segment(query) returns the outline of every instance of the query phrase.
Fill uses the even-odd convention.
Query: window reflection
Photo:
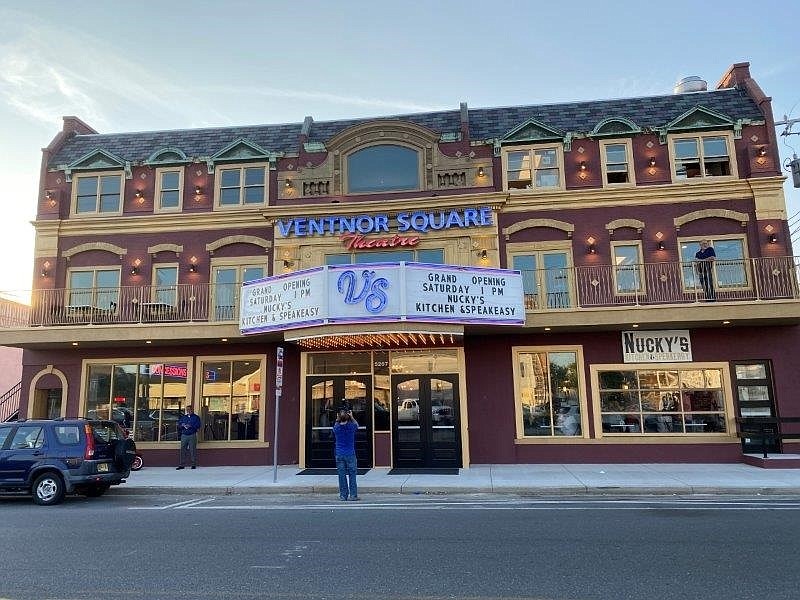
[[[203,423],[203,440],[210,441],[250,440],[258,439],[261,391],[261,361],[254,360],[212,361],[202,363],[202,403],[200,416]]]
[[[377,145],[368,147],[353,153],[347,157],[347,170],[348,192],[356,193],[407,190],[414,190],[419,189],[419,156],[417,151],[406,147],[394,145]]]
[[[519,396],[521,405],[523,432],[525,436],[581,436],[581,424],[580,401],[578,395],[578,383],[577,356],[575,352],[527,352],[519,354]]]

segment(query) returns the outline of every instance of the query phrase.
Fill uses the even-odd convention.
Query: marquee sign
[[[688,330],[660,330],[656,331],[622,331],[622,339],[623,361],[627,363],[673,362],[692,362],[692,356],[690,335]]]
[[[521,325],[525,323],[524,295],[521,272],[509,270],[414,263],[375,263],[377,264],[332,265],[246,282],[242,287],[240,314],[240,329],[242,334],[248,334],[325,324],[411,321],[470,324]]]
[[[420,240],[420,235],[432,231],[473,227],[488,227],[494,225],[492,209],[487,206],[478,208],[465,208],[431,211],[398,212],[391,222],[389,214],[365,214],[353,216],[296,217],[289,219],[278,219],[274,225],[283,238],[299,238],[332,235],[338,236],[348,250],[380,248],[411,247],[416,246]]]

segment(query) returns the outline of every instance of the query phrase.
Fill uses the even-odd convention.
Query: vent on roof
[[[707,91],[707,82],[698,76],[689,76],[681,79],[676,83],[673,89],[673,94],[679,94],[704,91]]]

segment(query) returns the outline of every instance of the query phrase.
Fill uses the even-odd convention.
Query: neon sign
[[[351,235],[356,238],[371,234],[390,233],[390,216],[386,214],[369,215],[364,214],[353,216],[296,217],[285,220],[280,219],[275,222],[282,237],[306,237],[332,235]],[[429,211],[400,212],[395,216],[396,224],[394,231],[399,234],[410,232],[426,233],[432,231],[472,227],[486,227],[494,225],[491,207],[486,207]],[[402,240],[402,235],[394,237]],[[414,245],[412,242],[404,245]]]

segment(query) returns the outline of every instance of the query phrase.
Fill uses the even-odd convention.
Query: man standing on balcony
[[[696,253],[695,257],[698,261],[695,266],[699,279],[704,291],[706,301],[716,301],[714,281],[714,262],[716,257],[714,249],[710,244],[709,240],[702,240],[700,243],[700,250]]]
[[[177,470],[184,469],[186,454],[188,454],[191,469],[196,469],[197,463],[197,433],[202,425],[201,421],[198,415],[194,414],[192,404],[188,404],[185,408],[186,414],[181,416],[178,423],[178,430],[180,438],[180,461]]]

